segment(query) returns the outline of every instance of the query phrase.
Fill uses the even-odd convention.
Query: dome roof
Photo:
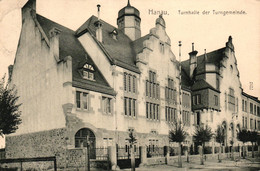
[[[162,16],[162,13],[161,15],[160,13],[159,18],[156,19],[156,24],[159,24],[163,26],[164,27],[166,27],[166,25],[165,21]]]
[[[131,7],[129,0],[127,5],[128,6],[126,6],[123,8],[118,12],[118,19],[119,19],[124,16],[126,15],[130,16],[129,15],[137,16],[136,17],[140,19],[140,14],[139,10],[132,6]]]

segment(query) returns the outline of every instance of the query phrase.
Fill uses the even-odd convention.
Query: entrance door
[[[76,148],[87,147],[88,144],[89,146],[90,159],[96,159],[96,145],[95,136],[93,132],[91,130],[87,128],[83,128],[79,130],[75,135],[75,146]]]

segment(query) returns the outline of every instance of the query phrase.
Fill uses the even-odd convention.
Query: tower
[[[117,21],[118,29],[123,31],[130,39],[134,41],[135,40],[141,37],[140,23],[141,23],[140,13],[139,10],[132,6],[130,4],[129,0],[127,6],[123,8],[118,12],[118,16]]]

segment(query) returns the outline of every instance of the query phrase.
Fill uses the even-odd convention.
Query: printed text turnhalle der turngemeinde
[[[181,15],[207,15],[211,14],[216,15],[224,15],[222,16],[231,15],[244,15],[247,13],[243,10],[222,10],[224,11],[213,10],[209,11],[209,10],[200,11],[196,10],[185,10],[187,11],[178,10],[178,14]]]

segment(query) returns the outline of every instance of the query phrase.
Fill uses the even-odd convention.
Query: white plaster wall
[[[18,91],[19,99],[19,103],[23,103],[20,108],[22,112],[21,116],[22,122],[15,134],[11,135],[16,135],[26,133],[65,127],[65,121],[62,106],[69,97],[65,98],[65,94],[63,88],[63,83],[66,82],[71,81],[71,74],[63,73],[69,70],[63,63],[58,65],[53,55],[45,41],[42,38],[41,34],[32,17],[28,10],[24,14],[25,19],[23,24],[13,70],[12,79],[12,84],[15,85]]]

